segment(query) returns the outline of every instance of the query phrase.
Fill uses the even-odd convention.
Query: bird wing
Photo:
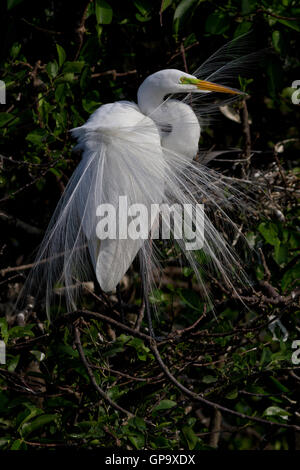
[[[144,239],[121,238],[118,232],[120,225],[139,224],[135,217],[127,215],[119,203],[121,197],[126,195],[128,208],[134,204],[142,204],[151,214],[151,204],[158,204],[163,201],[164,183],[164,168],[165,164],[161,146],[159,133],[153,121],[142,114],[134,103],[119,102],[102,106],[96,111],[83,126],[72,130],[72,134],[78,139],[78,145],[83,151],[82,160],[74,173],[66,190],[59,208],[56,212],[47,243],[51,253],[64,252],[62,267],[62,284],[69,285],[74,283],[74,278],[85,278],[86,268],[82,247],[87,245],[89,254],[100,286],[105,292],[113,290],[125,274],[143,243]],[[116,211],[116,239],[99,239],[96,232],[98,222],[97,207],[110,203]],[[147,231],[151,229],[150,217],[147,223]]]

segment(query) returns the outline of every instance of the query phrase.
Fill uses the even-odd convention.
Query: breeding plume
[[[123,213],[119,200],[126,196],[128,207],[138,204],[151,211],[153,205],[165,204],[173,207],[173,218],[163,221],[170,226],[174,258],[180,259],[181,264],[189,263],[205,293],[205,285],[202,274],[204,269],[212,268],[229,283],[239,263],[228,242],[221,236],[214,223],[215,217],[221,217],[224,223],[234,225],[226,214],[227,208],[240,203],[240,194],[230,181],[202,164],[197,157],[202,120],[220,105],[242,96],[240,91],[227,85],[237,76],[246,60],[240,58],[239,42],[233,41],[219,50],[192,75],[176,69],[161,70],[147,77],[140,86],[137,93],[137,103],[126,101],[105,104],[95,111],[83,125],[72,130],[72,136],[78,140],[77,149],[82,150],[82,159],[71,178],[54,214],[41,246],[29,283],[36,282],[47,294],[47,304],[51,302],[54,285],[64,287],[68,306],[73,309],[76,305],[76,294],[82,282],[89,281],[93,270],[101,289],[106,292],[113,291],[129,269],[138,252],[143,280],[149,288],[157,278],[164,243],[153,240],[159,231],[160,217],[146,222],[147,239],[124,237],[117,233],[116,238],[99,239],[96,228],[99,221],[99,208],[109,204],[115,208],[117,228],[122,218],[126,218],[126,224],[134,224],[137,230],[138,219],[132,214]],[[185,214],[185,223],[193,228],[196,241],[201,239],[203,257],[196,251],[186,249],[186,239],[174,237],[174,219],[185,204],[193,208],[189,214]],[[204,235],[194,224],[195,206],[203,203],[205,208]],[[205,258],[205,266],[198,261]]]

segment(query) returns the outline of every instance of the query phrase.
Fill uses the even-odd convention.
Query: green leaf
[[[141,418],[137,416],[133,417],[135,418],[130,418],[128,422],[128,425],[140,430],[146,430],[147,428],[145,421]]]
[[[56,44],[56,47],[58,55],[58,59],[59,67],[61,67],[65,61],[66,57],[66,53],[64,49],[60,45]]]
[[[113,12],[112,7],[104,0],[96,0],[95,7],[96,18],[97,20],[98,25],[106,24],[110,24],[112,22]]]
[[[151,411],[154,412],[170,409],[176,406],[177,404],[176,402],[172,400],[164,399]]]
[[[256,276],[258,280],[262,280],[264,279],[264,275],[265,275],[264,269],[262,265],[257,265],[255,268]]]
[[[203,305],[200,298],[198,294],[197,295],[194,291],[187,289],[181,289],[177,291],[180,297],[185,304],[192,309],[197,311],[201,310],[201,309]]]
[[[198,0],[181,0],[176,9],[174,15],[173,20],[173,24],[175,35],[177,36],[185,21],[188,16],[191,16],[193,7],[198,3]]]
[[[30,330],[35,326],[32,324],[31,325],[21,326],[16,326],[10,329],[9,332],[9,339],[16,338],[27,336],[34,337],[34,333]]]
[[[298,24],[296,21],[292,21],[281,19],[277,19],[278,22],[284,25],[289,27],[291,29],[296,30],[294,31],[300,32],[300,21]]]
[[[278,390],[279,390],[286,393],[289,392],[289,389],[280,383],[275,377],[271,376],[270,375],[270,380],[274,383]]]
[[[26,445],[23,440],[19,439],[16,440],[15,439],[10,447],[10,450],[18,450],[24,446],[25,445],[26,447]]]
[[[290,236],[289,239],[289,244],[290,248],[300,251],[300,234],[295,232],[291,232],[289,231]],[[300,172],[299,172],[297,176],[300,176]],[[287,241],[286,239],[285,241]]]
[[[4,127],[8,122],[12,121],[15,117],[15,115],[11,113],[4,112],[0,112],[0,127]]]
[[[103,26],[102,26],[98,24],[97,23],[96,28],[97,36],[100,41],[100,38],[103,31]]]
[[[145,17],[145,16],[149,16],[151,9],[151,3],[147,0],[135,0],[134,3],[135,7],[138,9],[140,14]]]
[[[39,362],[43,361],[45,357],[45,353],[41,352],[43,351],[35,350],[31,350],[30,353],[35,357],[38,362]],[[51,172],[51,169],[50,170]]]
[[[161,7],[161,11],[163,12],[172,4],[174,0],[163,0],[162,3]]]
[[[271,96],[274,100],[278,100],[278,96],[281,91],[283,87],[285,78],[283,72],[282,65],[280,61],[279,57],[276,56],[271,59],[266,60],[266,70],[268,77],[268,90]]]
[[[8,412],[8,405],[10,401],[6,393],[5,392],[0,390],[0,412],[2,416]]]
[[[139,13],[135,13],[137,14],[135,15],[137,20],[141,22],[146,22],[151,20],[151,16],[144,16]]]
[[[276,224],[272,223],[268,223],[262,222],[258,227],[259,232],[261,233],[264,238],[266,242],[274,246],[276,246],[280,244],[278,228]]]
[[[143,340],[142,340],[138,338],[132,338],[127,344],[131,346],[135,349],[139,359],[146,362],[148,354],[150,351],[150,349],[144,344]]]
[[[182,428],[182,432],[187,442],[189,449],[189,450],[193,450],[197,444],[199,440],[198,438],[191,427],[185,426]]]
[[[238,396],[238,391],[237,389],[233,389],[233,390],[227,393],[226,396],[227,399],[236,399]]]
[[[261,358],[260,361],[260,365],[263,366],[265,364],[269,363],[271,360],[272,354],[269,348],[267,347],[265,347],[262,352]]]
[[[18,355],[14,357],[7,363],[7,370],[11,372],[14,372],[19,362],[20,356],[21,355]]]
[[[70,62],[72,61],[66,61],[64,64],[63,68],[63,72],[64,74],[75,73],[80,73],[82,70],[85,64],[85,62],[83,61],[76,61]]]
[[[27,141],[32,143],[35,146],[39,148],[40,147],[43,145],[47,137],[47,131],[43,129],[36,129],[28,134],[27,133],[26,139]]]
[[[58,416],[57,414],[43,414],[34,419],[33,421],[27,422],[22,426],[21,431],[21,436],[26,437],[35,431],[39,429],[48,424],[57,420]]]
[[[1,340],[2,338],[4,342],[7,343],[9,335],[8,330],[8,326],[6,318],[2,317],[4,318],[0,318],[0,326]]]
[[[129,435],[128,437],[131,442],[135,447],[135,448],[139,450],[143,448],[145,444],[145,436],[141,433],[137,433],[133,435]]]
[[[229,20],[228,22],[228,17],[220,13],[211,13],[207,18],[205,24],[205,32],[214,35],[220,35],[227,31],[229,29],[230,25]]]
[[[184,277],[188,277],[192,274],[194,273],[193,269],[189,267],[185,266],[187,267],[183,267],[182,272],[184,276]]]
[[[74,73],[70,72],[66,73],[64,73],[64,75],[57,78],[56,83],[58,84],[72,82],[74,81]]]
[[[282,37],[280,31],[276,30],[272,32],[272,40],[274,48],[279,54],[281,53],[283,48],[283,44]]]
[[[91,74],[90,68],[89,67],[85,67],[82,72],[80,79],[80,86],[82,89],[86,89],[88,86],[90,80]]]
[[[56,102],[62,105],[65,103],[66,90],[66,86],[64,83],[60,83],[56,86],[55,93],[55,98]]]
[[[279,417],[284,420],[287,420],[290,415],[290,413],[283,409],[277,406],[270,406],[264,411],[263,416],[270,417]]]
[[[295,287],[295,281],[300,279],[300,263],[297,263],[294,267],[285,272],[285,273],[282,279],[281,284],[282,289],[284,292],[291,286]]]
[[[241,13],[244,15],[248,15],[254,8],[255,10],[256,5],[256,1],[254,0],[242,0],[241,5]]]
[[[23,425],[37,416],[43,414],[43,411],[35,406],[31,404],[26,403],[25,406],[26,407],[24,411],[18,415],[17,420],[18,431],[20,432],[21,429]]]
[[[101,105],[101,103],[96,101],[83,98],[82,101],[82,106],[84,110],[91,114],[92,113]]]
[[[13,59],[16,59],[18,55],[20,52],[22,45],[18,43],[14,43],[11,48],[10,54]]]
[[[7,0],[7,10],[10,10],[22,2],[24,0]]]
[[[208,384],[213,383],[217,381],[217,377],[211,375],[207,375],[203,377],[202,382],[206,384]]]
[[[78,356],[78,351],[73,349],[69,344],[64,344],[66,345],[61,344],[58,346],[58,350],[59,354],[65,355],[73,358],[77,358]]]
[[[170,441],[168,440],[163,436],[159,435],[159,436],[154,438],[150,443],[151,448],[154,449],[173,449],[172,443],[171,439]]]
[[[275,246],[273,257],[277,264],[281,266],[283,266],[287,263],[288,259],[288,248],[287,246],[283,244],[280,244]]]
[[[49,62],[46,67],[47,72],[50,78],[55,78],[57,74],[59,69],[58,64],[56,60],[52,61],[54,62]]]
[[[252,23],[250,22],[244,21],[238,25],[234,33],[234,38],[238,37],[246,33],[252,28]]]

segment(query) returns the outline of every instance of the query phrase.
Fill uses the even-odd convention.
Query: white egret
[[[85,124],[71,131],[73,136],[78,139],[77,148],[82,150],[82,159],[71,178],[54,214],[40,249],[31,278],[38,280],[40,287],[45,280],[48,303],[55,283],[65,286],[68,308],[76,308],[76,286],[90,279],[90,267],[93,269],[101,289],[106,292],[114,290],[125,274],[139,251],[145,276],[144,281],[150,284],[153,280],[153,268],[158,266],[158,248],[152,240],[153,234],[157,229],[157,221],[147,221],[146,229],[149,239],[123,238],[120,234],[114,239],[99,239],[96,232],[99,219],[97,209],[105,204],[111,204],[116,209],[117,225],[124,216],[127,222],[134,222],[135,218],[122,213],[120,197],[127,196],[127,205],[141,204],[150,211],[152,205],[164,203],[175,206],[175,212],[186,203],[194,208],[197,203],[207,204],[203,250],[210,265],[229,282],[238,265],[238,276],[242,277],[242,270],[237,257],[228,243],[217,230],[213,222],[213,216],[218,214],[231,223],[224,209],[240,202],[240,193],[225,179],[221,179],[219,174],[194,161],[198,151],[201,117],[206,105],[198,107],[199,101],[193,101],[194,107],[190,106],[194,95],[200,98],[222,93],[229,101],[241,95],[239,91],[227,85],[233,76],[237,75],[244,60],[239,58],[239,45],[233,41],[218,51],[192,75],[175,69],[162,70],[147,77],[138,89],[137,102],[121,101],[103,105],[93,113]],[[186,250],[185,241],[178,239],[177,243],[196,275],[205,292],[205,286],[199,271],[199,257],[197,252]],[[184,94],[185,98],[181,100],[171,98],[171,94]],[[217,107],[213,102],[206,106],[210,110]],[[202,236],[196,227],[195,235],[196,239]],[[193,213],[188,216],[192,227]],[[47,263],[40,262],[47,258]]]

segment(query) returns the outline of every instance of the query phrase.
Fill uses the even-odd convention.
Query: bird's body
[[[197,77],[175,69],[166,69],[151,75],[139,86],[137,103],[122,101],[103,105],[92,114],[84,125],[72,130],[72,134],[78,141],[77,148],[82,150],[82,158],[71,179],[54,214],[39,252],[33,275],[40,281],[44,277],[49,304],[54,285],[58,282],[65,287],[68,306],[72,308],[76,305],[75,290],[71,287],[89,279],[91,265],[102,290],[108,292],[115,289],[139,252],[141,256],[147,280],[151,282],[153,266],[157,266],[157,251],[152,242],[153,233],[157,228],[158,219],[147,219],[143,227],[147,238],[125,237],[118,232],[116,237],[99,238],[97,228],[100,213],[99,207],[113,206],[116,212],[117,228],[125,222],[133,227],[136,234],[138,224],[133,213],[125,212],[119,201],[126,196],[128,206],[142,205],[149,213],[153,205],[176,204],[175,214],[185,205],[190,205],[193,211],[198,203],[209,200],[213,214],[217,212],[224,215],[223,203],[229,204],[225,193],[231,186],[219,180],[218,175],[193,161],[197,153],[200,134],[199,118],[191,106],[189,100],[181,101],[166,96],[178,93],[195,93],[206,94],[215,91],[237,96],[240,92],[229,87],[198,79]],[[203,242],[203,250],[210,262],[227,281],[232,267],[238,264],[228,244],[208,218],[205,223],[205,238]],[[177,243],[195,272],[199,282],[203,284],[196,258],[191,251],[187,251],[184,239],[178,239]],[[203,236],[196,226],[195,233],[196,242]],[[48,262],[46,271],[41,266],[40,261],[46,258]],[[193,213],[187,216],[189,226],[193,227]]]
[[[151,203],[161,203],[164,181],[163,176],[164,162],[159,131],[153,121],[141,113],[136,104],[124,101],[104,105],[93,113],[85,125],[73,131],[73,135],[79,139],[79,147],[83,149],[83,158],[90,162],[91,170],[91,180],[89,185],[85,187],[86,192],[81,199],[82,204],[77,205],[79,218],[82,222],[82,228],[87,238],[91,257],[100,287],[105,291],[112,291],[120,281],[128,269],[140,248],[143,240],[135,240],[123,238],[97,240],[96,233],[96,226],[98,219],[96,215],[97,207],[106,204],[112,204],[116,209],[118,219],[127,214],[119,214],[119,197],[126,196],[128,205],[137,204],[144,204],[149,210]],[[149,161],[149,150],[151,146],[151,161]],[[158,174],[156,167],[162,168]]]
[[[162,149],[170,151],[166,153],[171,157],[173,152],[184,156],[191,161],[197,154],[200,135],[200,126],[199,121],[195,113],[189,105],[178,100],[170,99],[160,106],[158,110],[151,115],[160,132]]]
[[[95,157],[98,164],[95,183],[95,192],[90,192],[90,186],[86,186],[86,194],[82,193],[78,205],[78,216],[82,223],[82,228],[88,240],[90,253],[100,287],[105,291],[112,291],[122,279],[142,245],[143,239],[104,239],[100,241],[96,240],[97,206],[111,203],[116,209],[119,218],[119,196],[128,196],[128,205],[143,204],[150,213],[152,204],[161,204],[164,200],[164,186],[168,163],[173,154],[182,156],[190,160],[196,155],[200,133],[200,127],[197,117],[190,106],[178,100],[170,100],[163,102],[166,92],[176,90],[174,84],[161,93],[157,91],[156,82],[163,76],[170,76],[170,72],[176,76],[180,88],[179,79],[184,76],[192,78],[195,77],[176,70],[161,71],[153,75],[156,80],[146,80],[147,100],[144,95],[145,85],[140,86],[141,90],[138,94],[138,105],[132,102],[121,101],[104,105],[97,109],[83,126],[72,131],[74,137],[78,139],[78,147],[83,150],[83,161],[89,161]],[[150,222],[146,230],[151,231]]]

